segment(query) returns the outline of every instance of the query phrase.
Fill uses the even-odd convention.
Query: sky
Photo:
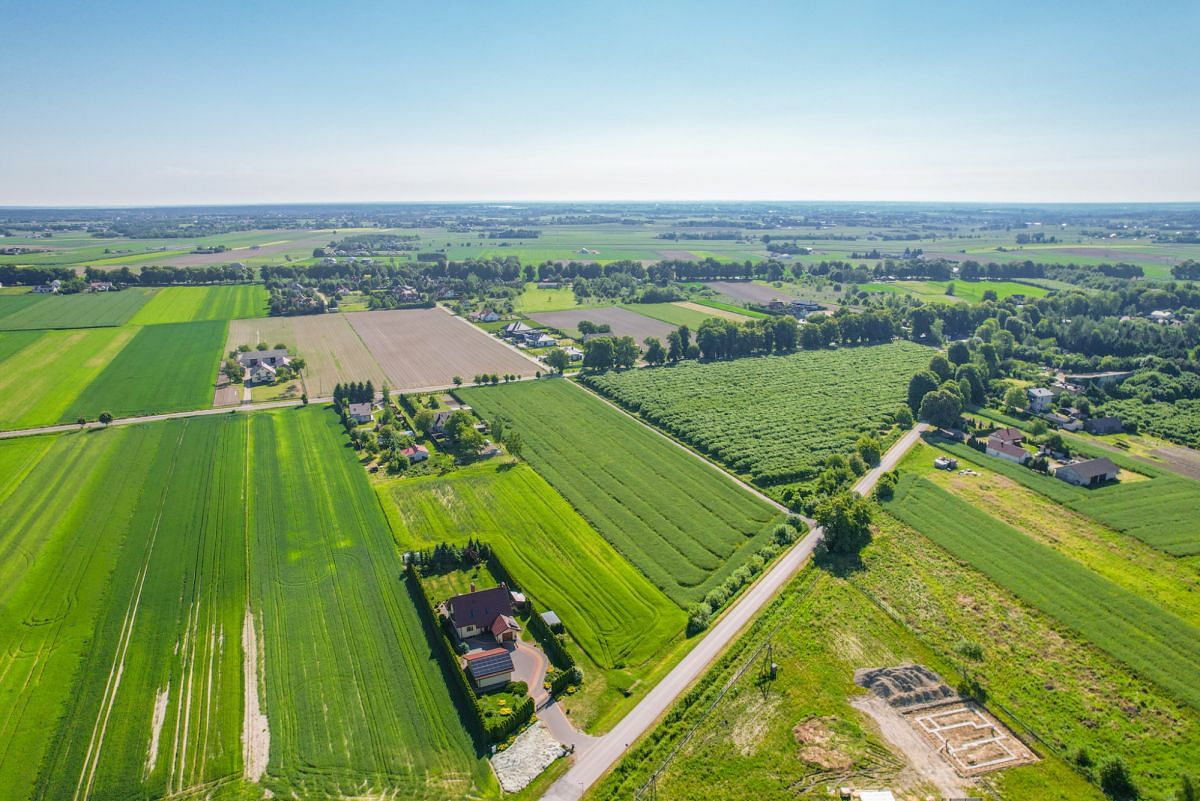
[[[0,205],[124,205],[451,200],[887,200],[1003,202],[1200,201],[1200,74],[1194,57],[1200,2],[832,2],[579,1],[313,2],[309,0],[183,3],[3,2],[4,39],[0,59]]]

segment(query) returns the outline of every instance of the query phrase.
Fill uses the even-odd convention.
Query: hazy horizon
[[[467,5],[328,6],[306,2],[144,8],[137,4],[50,3],[12,8],[5,22],[21,34],[0,51],[0,90],[7,102],[9,123],[0,134],[0,205],[74,207],[431,202],[794,202],[1079,203],[1200,202],[1200,106],[1185,99],[1200,94],[1200,74],[1190,69],[1192,32],[1200,26],[1200,4],[1171,2],[1137,10],[1118,3],[1008,4],[993,9],[934,4],[906,8],[872,0],[814,9],[764,1],[727,6],[673,0],[653,5],[528,3],[504,9]]]

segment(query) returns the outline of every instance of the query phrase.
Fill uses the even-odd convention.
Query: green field
[[[885,428],[896,408],[904,402],[905,388],[913,372],[927,365],[931,350],[905,341],[888,345],[799,352],[790,355],[756,357],[709,363],[690,361],[659,368],[605,373],[588,378],[588,382],[606,395],[741,474],[767,484],[807,476],[830,454],[845,452],[862,432],[875,432]],[[869,383],[870,392],[864,392],[864,382]]]
[[[681,607],[700,599],[764,544],[779,513],[678,447],[567,380],[556,379],[458,391],[462,398],[488,419],[503,416],[526,442],[524,456],[610,543]]]
[[[66,295],[26,295],[0,298],[0,330],[59,329],[117,326],[127,322],[150,298],[154,290],[131,288],[119,292],[85,293]]]
[[[117,356],[137,331],[133,327],[43,331],[0,332],[0,429],[11,429],[54,424],[64,420],[74,420],[67,413],[78,396]]]
[[[514,310],[522,314],[578,308],[586,308],[589,304],[580,305],[576,303],[574,291],[570,286],[559,287],[554,289],[538,289],[536,283],[526,283],[523,292],[517,296],[514,302]]]
[[[677,326],[687,325],[693,331],[699,328],[700,324],[714,316],[668,302],[666,303],[625,304],[622,308]]]
[[[267,315],[267,293],[264,285],[240,285],[192,287],[169,287],[158,290],[152,299],[134,315],[129,323],[138,325],[263,317]]]
[[[891,294],[907,294],[927,300],[943,300],[949,302],[959,300],[977,303],[982,301],[984,292],[990,290],[995,292],[1000,301],[1012,295],[1023,295],[1029,298],[1040,298],[1048,294],[1049,290],[1042,286],[1009,281],[958,281],[902,281],[861,284],[857,289],[869,292],[883,292]],[[953,296],[947,295],[946,291],[951,283],[955,286]]]
[[[208,407],[212,404],[213,390],[226,336],[227,323],[219,321],[165,324],[141,327],[128,343],[75,399],[61,417],[64,422],[74,421],[79,415],[94,420],[104,410],[116,416],[133,416]]]
[[[1133,481],[1091,489],[1079,487],[1001,459],[989,457],[963,444],[939,440],[935,441],[939,448],[1001,474],[1109,527],[1139,539],[1156,548],[1176,556],[1200,555],[1200,533],[1195,524],[1195,510],[1200,507],[1200,483],[1116,453],[1097,451],[1095,455],[1107,455],[1123,470],[1130,470],[1150,476],[1151,480]],[[1069,438],[1072,447],[1078,448],[1077,439]]]
[[[590,801],[626,801],[664,763],[651,797],[665,801],[715,798],[745,801],[830,798],[829,786],[890,787],[901,798],[926,798],[929,791],[881,737],[875,724],[851,703],[865,694],[853,681],[855,669],[913,662],[931,667],[950,683],[958,681],[952,664],[886,615],[847,580],[810,568],[794,580],[669,715],[650,737],[640,742],[586,798]],[[1052,757],[1032,765],[1007,769],[988,782],[997,792],[987,798],[1055,800],[1102,799],[1101,793]],[[762,682],[756,648],[762,646],[771,632],[772,658],[779,667],[776,681]],[[800,729],[814,733],[814,739],[800,740]],[[717,692],[728,685],[729,692],[717,702]],[[750,669],[738,677],[737,670],[749,663]]]
[[[1200,399],[1184,398],[1169,402],[1165,401],[1146,403],[1136,398],[1109,401],[1105,406],[1105,413],[1116,415],[1127,423],[1135,423],[1138,431],[1149,433],[1192,448],[1200,448]]]
[[[7,798],[261,797],[245,787],[250,779],[279,796],[321,798],[369,795],[423,799],[495,795],[494,782],[474,753],[399,576],[402,568],[385,520],[334,416],[314,408],[274,414],[220,416],[0,442],[0,700],[0,776]],[[243,738],[247,693],[258,699],[270,749],[247,747]]]
[[[471,537],[489,543],[513,578],[543,608],[553,609],[590,659],[604,668],[641,666],[683,632],[684,613],[616,552],[529,465],[485,463],[446,475],[394,480],[376,487],[401,550],[431,548],[439,542],[462,544]]]
[[[1031,605],[1038,608],[1192,706],[1200,709],[1200,690],[1191,679],[1200,673],[1200,628],[1104,578],[922,478],[906,473],[897,487],[895,499],[887,504],[888,511]]]

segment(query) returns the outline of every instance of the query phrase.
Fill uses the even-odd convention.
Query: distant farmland
[[[153,289],[131,288],[119,292],[85,293],[70,295],[23,295],[0,298],[0,330],[85,328],[115,326],[125,323],[150,299]],[[10,311],[5,311],[6,306],[13,307]]]
[[[474,754],[399,576],[401,565],[380,510],[331,413],[313,408],[278,414],[218,416],[0,443],[0,554],[0,631],[0,781],[13,798],[229,797],[242,780],[256,782],[280,797],[336,797],[372,795],[419,799],[494,795],[494,782]]]
[[[459,391],[460,396],[487,419],[502,415],[525,440],[525,457],[607,540],[681,607],[701,599],[707,591],[749,558],[762,544],[779,515],[774,509],[664,438],[562,378]]]
[[[536,322],[562,331],[571,336],[579,337],[578,324],[584,320],[599,324],[607,324],[611,326],[613,336],[632,336],[640,345],[645,338],[652,337],[665,341],[667,335],[678,326],[649,317],[621,307],[611,306],[586,309],[574,309],[567,311],[545,312],[528,315]]]
[[[537,363],[524,357],[476,328],[439,309],[421,309],[351,313],[344,315],[385,372],[394,389],[411,390],[437,386],[449,386],[456,374],[469,383],[476,374],[512,374],[524,377],[531,376],[540,369]]]
[[[136,325],[213,320],[227,320],[267,316],[267,291],[261,284],[249,285],[225,285],[194,287],[169,287],[158,290],[148,303],[140,309],[129,322]]]

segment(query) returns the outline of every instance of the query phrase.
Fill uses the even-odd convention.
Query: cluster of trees
[[[438,575],[461,569],[471,569],[488,561],[492,555],[492,550],[488,544],[470,537],[467,542],[461,546],[440,542],[432,548],[409,552],[406,556],[406,561],[414,566],[424,575]]]
[[[370,379],[365,382],[336,383],[333,393],[334,404],[340,406],[351,403],[373,403],[376,395],[374,385]]]
[[[317,289],[297,283],[293,283],[286,286],[278,287],[269,287],[269,297],[268,301],[269,313],[273,316],[292,316],[325,313],[327,306],[325,298]]]

